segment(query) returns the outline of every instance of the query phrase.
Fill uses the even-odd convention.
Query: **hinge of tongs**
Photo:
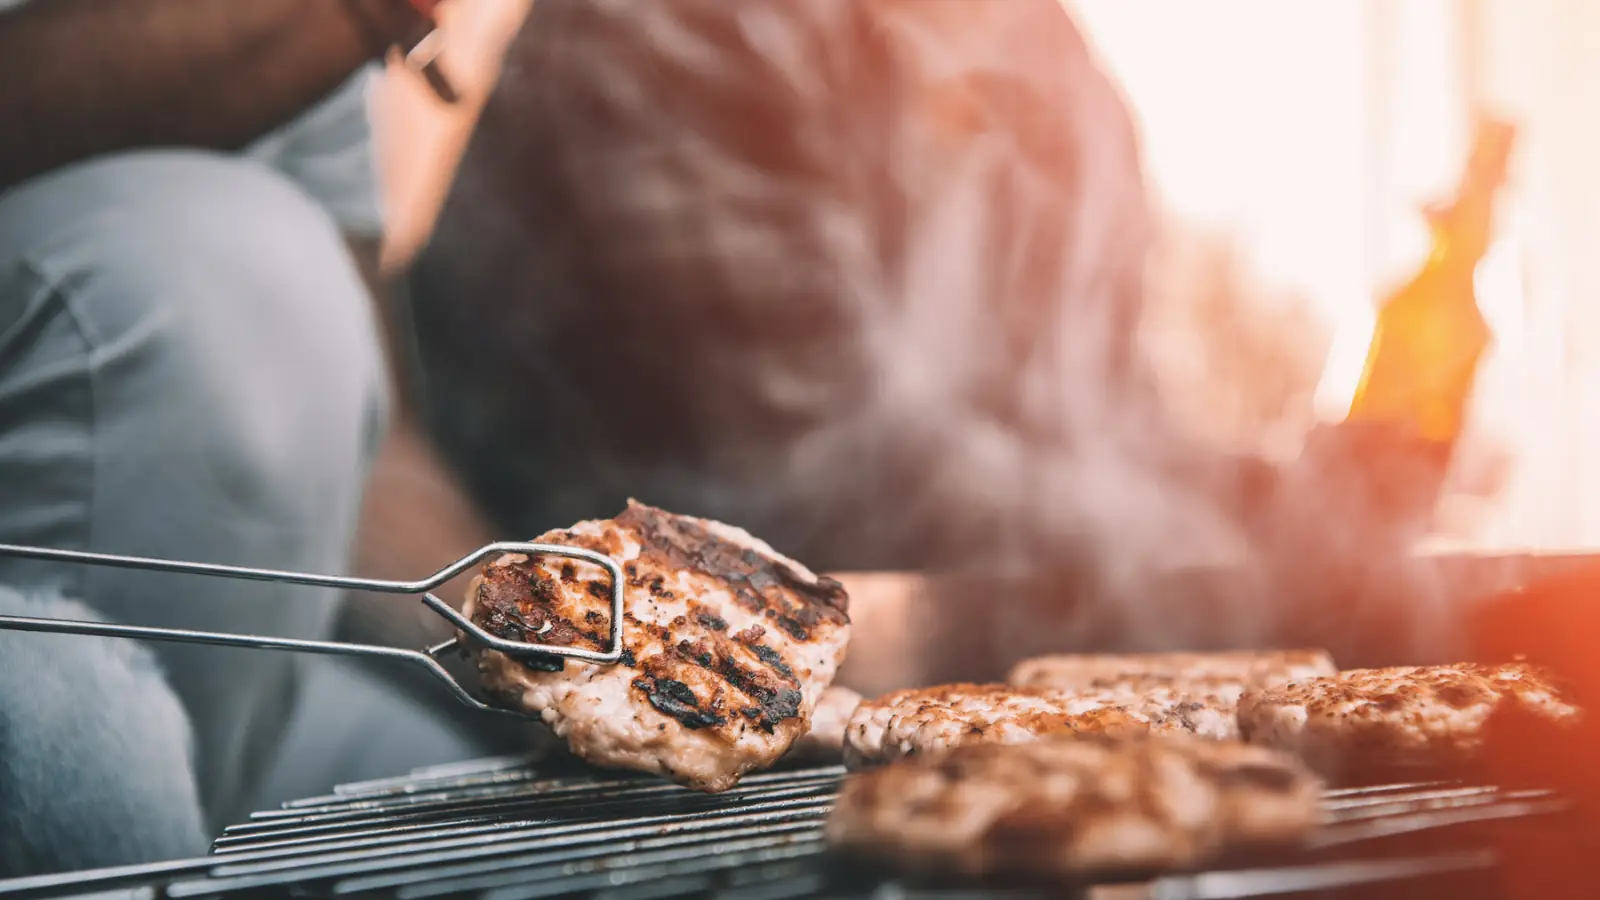
[[[425,578],[415,581],[396,581],[306,573],[6,544],[0,544],[0,555],[76,564],[396,594],[420,594],[424,605],[449,622],[473,642],[533,664],[570,659],[609,665],[621,659],[624,586],[623,570],[613,558],[590,550],[552,544],[497,542],[481,548]],[[486,559],[506,554],[567,557],[604,567],[611,581],[610,600],[611,612],[608,645],[603,651],[509,640],[490,633],[431,592]],[[497,713],[509,712],[482,702],[455,679],[437,658],[460,646],[455,637],[421,650],[375,645],[96,622],[0,615],[0,630],[125,638],[401,660],[420,666],[445,683],[457,699],[474,708]]]

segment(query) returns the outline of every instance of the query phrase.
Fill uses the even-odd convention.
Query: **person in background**
[[[363,271],[372,264],[381,232],[365,94],[372,64],[393,46],[409,47],[431,28],[427,4],[393,0],[5,0],[0,3],[0,542],[338,574],[344,569],[369,461],[385,424],[387,376]],[[282,654],[0,631],[0,877],[199,855],[219,828],[266,802],[339,779],[374,777],[473,754],[464,741],[347,671]],[[325,590],[0,559],[0,612],[319,638],[329,634],[336,604]]]
[[[1425,621],[1394,623],[1410,585],[1403,547],[1362,500],[1362,474],[1340,471],[1338,449],[1284,470],[1202,444],[1165,411],[1140,335],[1147,263],[1156,233],[1137,132],[1129,108],[1060,0],[675,0],[540,0],[514,43],[411,284],[421,362],[415,373],[429,428],[498,531],[526,536],[619,510],[628,497],[739,524],[818,570],[935,570],[990,579],[1039,574],[1049,605],[993,639],[1016,652],[1077,647],[1163,649],[1310,641],[1349,650],[1352,661],[1443,646],[1444,630]],[[985,591],[965,599],[979,622],[999,617]],[[1194,596],[1197,572],[1226,578],[1212,596]]]

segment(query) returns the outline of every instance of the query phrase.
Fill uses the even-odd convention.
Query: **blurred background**
[[[1368,0],[1346,3],[1281,0],[1077,0],[1067,3],[1101,61],[1118,82],[1137,121],[1161,226],[1144,336],[1171,406],[1208,441],[1277,458],[1293,457],[1313,421],[1342,418],[1360,375],[1378,298],[1413,273],[1429,250],[1422,204],[1449,192],[1469,151],[1471,109],[1488,108],[1515,121],[1521,129],[1490,252],[1479,272],[1479,303],[1494,330],[1470,424],[1438,511],[1436,543],[1443,546],[1548,547],[1600,544],[1600,476],[1584,463],[1600,448],[1600,378],[1591,297],[1599,287],[1588,245],[1600,236],[1600,176],[1589,170],[1600,141],[1590,108],[1600,74],[1600,10],[1579,0]],[[383,170],[391,220],[387,261],[402,268],[426,239],[502,53],[528,11],[524,0],[447,8],[451,66],[458,66],[470,102],[446,108],[403,70],[394,71],[374,98],[381,125]]]
[[[1423,548],[1443,552],[1520,551],[1600,546],[1600,476],[1585,463],[1600,449],[1600,357],[1589,244],[1600,238],[1600,176],[1589,171],[1600,142],[1589,108],[1600,87],[1600,9],[1579,0],[1369,0],[1341,3],[1312,0],[1077,0],[1065,4],[1134,118],[1157,232],[1139,333],[1167,409],[1187,432],[1218,451],[1287,463],[1298,457],[1315,425],[1341,421],[1357,388],[1380,301],[1419,271],[1431,248],[1424,205],[1452,196],[1471,150],[1475,110],[1514,122],[1518,140],[1492,225],[1492,242],[1476,275],[1478,303],[1493,335]],[[420,81],[396,65],[373,95],[390,224],[384,264],[397,277],[415,263],[448,199],[475,123],[511,46],[528,14],[528,2],[455,3],[446,4],[447,58],[467,100],[443,106]],[[472,462],[440,451],[438,426],[413,409],[388,443],[369,496],[359,565],[374,574],[410,576],[520,525],[487,512]],[[353,635],[413,641],[413,629],[435,627],[357,602],[347,615]],[[475,138],[486,146],[506,137],[503,126]]]
[[[1142,127],[1149,167],[1175,233],[1158,274],[1162,292],[1157,358],[1194,420],[1214,424],[1221,438],[1292,453],[1310,418],[1338,419],[1347,410],[1371,333],[1375,300],[1411,275],[1428,251],[1422,204],[1448,192],[1469,149],[1471,109],[1486,107],[1517,122],[1521,134],[1496,225],[1496,242],[1479,272],[1479,302],[1496,335],[1475,398],[1473,424],[1441,506],[1440,540],[1506,547],[1593,544],[1599,524],[1595,476],[1590,470],[1597,383],[1593,371],[1593,266],[1589,263],[1599,185],[1589,167],[1596,137],[1589,112],[1597,77],[1593,5],[1574,2],[1464,0],[1334,3],[1298,2],[1086,2],[1071,4],[1126,92]],[[1255,322],[1240,334],[1265,358],[1229,369],[1204,362],[1208,351],[1238,339],[1206,331],[1202,312],[1230,302],[1254,306],[1253,314],[1209,317],[1224,332]],[[1250,387],[1263,366],[1276,366],[1284,378],[1260,394]],[[1209,369],[1211,378],[1178,377]]]

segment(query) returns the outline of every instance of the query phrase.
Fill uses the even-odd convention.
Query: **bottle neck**
[[[1493,206],[1491,197],[1478,193],[1464,193],[1452,207],[1430,221],[1430,250],[1427,266],[1431,269],[1440,269],[1470,274],[1486,254],[1491,240]]]

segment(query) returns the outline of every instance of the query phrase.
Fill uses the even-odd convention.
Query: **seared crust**
[[[1017,744],[1055,733],[1100,734],[1181,732],[1222,739],[1236,736],[1232,695],[1187,692],[1160,686],[1144,693],[1072,692],[994,684],[955,684],[894,692],[859,704],[846,726],[844,759],[849,766],[858,767],[975,744]]]
[[[1253,686],[1266,686],[1337,673],[1332,657],[1323,650],[1307,650],[1247,652],[1118,654],[1064,654],[1035,657],[1014,665],[1006,680],[1013,685],[1046,687],[1061,690],[1088,690],[1113,689],[1130,681],[1150,687],[1167,682],[1175,686],[1198,684]]]
[[[1295,844],[1317,823],[1319,787],[1314,777],[1291,757],[1265,748],[1173,736],[1077,735],[1054,735],[1022,745],[971,745],[937,757],[913,758],[847,777],[827,827],[829,841],[845,850],[915,869],[971,875],[1007,874],[1043,878],[1062,878],[1194,867],[1232,853]]]
[[[1320,771],[1345,778],[1389,777],[1395,769],[1453,767],[1470,762],[1482,746],[1484,726],[1499,703],[1514,703],[1531,715],[1557,722],[1575,721],[1580,711],[1564,699],[1548,675],[1533,667],[1519,664],[1497,666],[1461,665],[1352,670],[1333,676],[1247,691],[1240,699],[1238,714],[1242,735],[1249,741],[1295,752]]]
[[[555,673],[485,649],[476,653],[486,689],[506,706],[539,713],[579,756],[597,764],[661,773],[690,787],[710,791],[726,790],[748,771],[774,763],[809,726],[812,710],[843,658],[849,634],[846,595],[837,581],[817,576],[741,530],[632,503],[614,520],[587,522],[540,536],[536,541],[584,548],[607,554],[622,564],[626,575],[623,660],[613,667],[571,662]],[[604,650],[610,626],[609,582],[603,568],[577,560],[509,554],[488,564],[469,590],[464,611],[488,632],[513,640]]]

